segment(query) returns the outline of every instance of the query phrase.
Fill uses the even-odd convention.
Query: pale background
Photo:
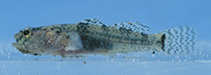
[[[42,74],[66,74],[70,75],[91,74],[102,74],[106,75],[111,74],[118,75],[116,74],[127,75],[138,75],[142,74],[147,75],[157,75],[161,74],[166,75],[172,74],[173,75],[189,74],[193,75],[197,75],[201,74],[206,75],[210,75],[211,66],[210,61],[211,51],[211,28],[211,1],[209,0],[0,0],[0,57],[0,75],[12,74],[14,75],[21,74],[35,74],[33,75]],[[34,27],[57,24],[75,23],[88,18],[98,18],[106,24],[111,24],[121,22],[134,22],[138,21],[141,23],[151,27],[150,33],[156,33],[160,32],[164,29],[168,29],[181,26],[190,26],[196,29],[197,37],[197,50],[189,56],[174,57],[174,55],[166,56],[157,54],[156,57],[151,57],[151,53],[145,54],[147,58],[140,58],[139,61],[134,62],[134,59],[122,59],[114,58],[117,60],[113,62],[113,58],[108,58],[108,61],[104,60],[99,57],[81,59],[76,61],[73,59],[69,59],[66,61],[58,61],[62,59],[60,57],[42,56],[38,56],[24,55],[11,46],[11,43],[15,41],[13,35],[18,32],[22,29],[26,27]],[[42,59],[45,61],[34,61],[35,59],[38,60]],[[87,64],[83,64],[83,61],[87,61]],[[183,62],[186,58],[188,60]],[[49,59],[51,61],[46,61]]]

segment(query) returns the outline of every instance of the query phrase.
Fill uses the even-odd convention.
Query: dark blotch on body
[[[133,31],[130,29],[126,29],[125,27],[121,27],[119,28],[120,32],[125,33],[131,33]]]
[[[109,29],[106,25],[102,25],[101,28],[106,31],[109,31]]]
[[[82,44],[83,44],[85,49],[88,50],[94,51],[92,50],[100,48],[105,49],[111,49],[113,46],[113,44],[109,42],[108,41],[108,40],[97,38],[93,36],[91,36],[85,35],[90,32],[92,31],[88,30],[88,27],[90,26],[86,25],[78,25],[77,27],[77,31],[79,34],[81,38],[82,42]],[[106,26],[103,26],[101,27],[106,29]]]
[[[81,36],[82,40],[82,42],[84,46],[85,49],[93,51],[95,49],[101,48],[102,49],[111,49],[113,46],[114,45],[106,40],[95,38],[94,38],[90,36]]]
[[[162,45],[161,49],[162,48],[165,53],[164,45],[165,47],[165,41],[166,37],[164,33],[161,38]]]

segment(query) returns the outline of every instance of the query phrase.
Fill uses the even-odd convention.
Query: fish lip
[[[12,43],[12,46],[15,47],[17,48],[15,49],[17,49],[22,53],[27,54],[32,53],[28,50],[27,50],[20,46],[16,43]]]

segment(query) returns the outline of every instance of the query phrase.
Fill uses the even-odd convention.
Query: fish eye
[[[23,34],[26,35],[30,34],[29,33],[29,30],[24,30]]]

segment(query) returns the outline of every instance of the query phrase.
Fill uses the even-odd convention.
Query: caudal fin
[[[194,50],[195,40],[195,33],[193,29],[194,28],[188,27],[190,26],[186,26],[184,27],[180,27],[172,29],[164,30],[162,40],[163,38],[163,51],[167,54],[184,54],[182,53],[186,54],[189,53],[189,52]]]

